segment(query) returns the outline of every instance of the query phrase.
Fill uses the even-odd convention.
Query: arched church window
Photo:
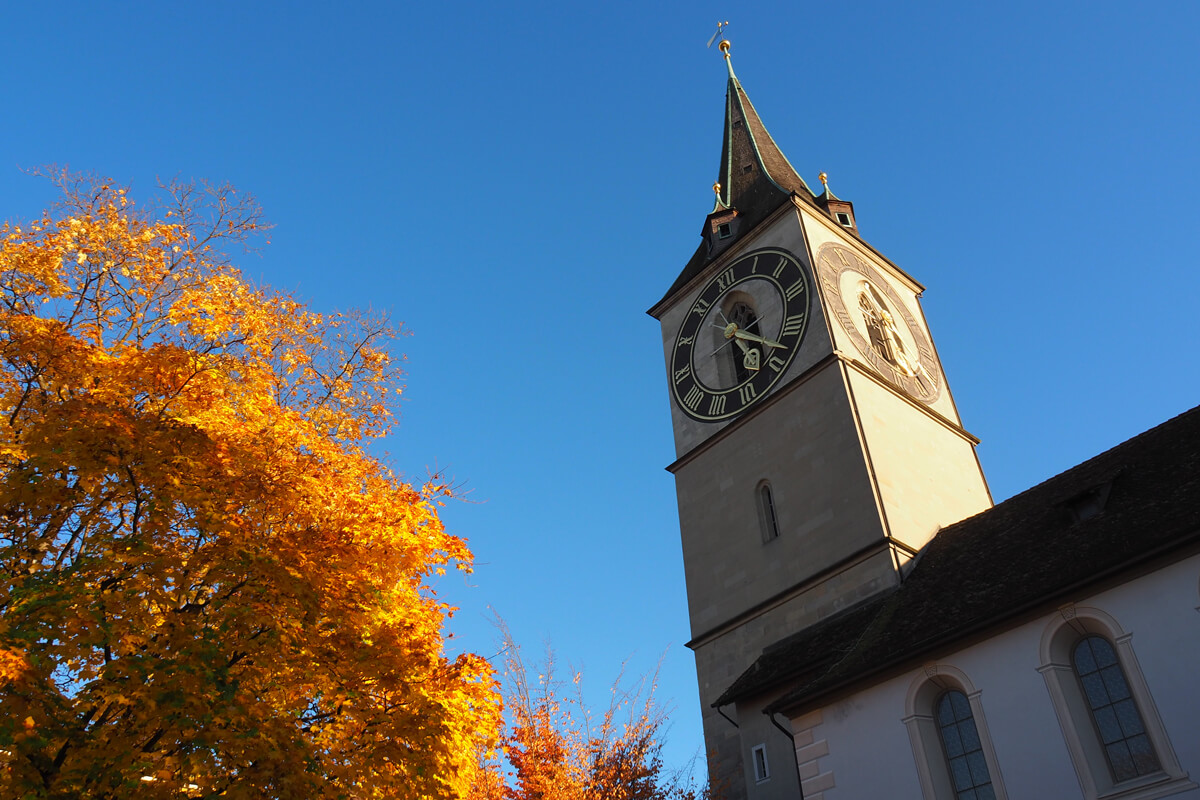
[[[1038,670],[1043,676],[1082,790],[1084,800],[1126,795],[1125,790],[1137,790],[1155,798],[1180,793],[1195,787],[1179,762],[1132,645],[1132,633],[1124,631],[1116,619],[1099,608],[1066,604],[1053,615],[1042,635]]]
[[[770,484],[764,480],[759,486],[757,490],[763,541],[766,542],[778,538],[780,534],[776,507]]]
[[[1112,644],[1106,639],[1097,635],[1089,635],[1080,640],[1073,650],[1072,663],[1083,690],[1094,726],[1102,744],[1114,781],[1119,782],[1161,771],[1160,764]]]
[[[862,281],[859,287],[859,305],[866,327],[869,341],[877,353],[888,362],[910,376],[915,374],[914,368],[899,334],[893,317],[879,291],[867,281]]]
[[[935,705],[935,715],[940,739],[952,782],[956,800],[992,800],[996,797],[986,759],[968,699],[962,691],[950,690],[941,695]]]
[[[729,350],[736,382],[741,383],[749,379],[753,371],[746,364],[757,364],[763,361],[761,347],[753,343],[736,340],[730,343]],[[737,301],[728,310],[725,315],[727,322],[736,325],[738,329],[761,337],[758,314],[748,302]]]
[[[905,703],[905,716],[902,720],[908,732],[924,800],[1009,800],[989,732],[981,692],[975,688],[967,675],[949,664],[927,664],[920,671],[910,686]]]

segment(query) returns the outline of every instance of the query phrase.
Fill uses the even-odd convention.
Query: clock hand
[[[743,342],[735,338],[731,338],[716,349],[710,353],[710,357],[729,345],[729,344],[735,341],[744,353],[749,350],[748,346]]]
[[[758,342],[773,348],[785,348],[782,344],[745,331],[736,329],[726,334],[739,340],[746,340]]]
[[[729,345],[733,340],[731,339],[723,343],[716,349],[710,353],[710,357],[714,355]]]

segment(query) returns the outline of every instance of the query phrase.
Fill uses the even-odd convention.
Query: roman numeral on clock
[[[790,316],[785,321],[780,334],[785,337],[799,334],[803,328],[806,314],[802,313],[801,314]]]
[[[777,355],[772,355],[767,361],[767,365],[776,373],[780,372],[786,366],[786,362]]]
[[[757,391],[753,384],[749,383],[739,388],[739,394],[740,402],[743,406],[757,397]]]
[[[772,274],[774,278],[778,279],[781,274],[784,270],[788,264],[788,260],[781,257],[780,261],[776,268]]]
[[[785,291],[785,296],[788,301],[790,301],[805,290],[805,283],[803,277],[802,277]]]
[[[702,316],[706,313],[711,304],[702,298],[697,300],[692,312]]]
[[[708,411],[709,416],[721,415],[724,411],[726,402],[726,397],[723,395],[716,395],[712,397]]]
[[[684,380],[691,373],[690,365],[681,368],[674,372],[674,381],[677,385]]]
[[[696,386],[693,386],[689,392],[684,398],[683,403],[686,407],[693,411],[698,407],[704,396],[704,392]]]
[[[722,292],[734,283],[735,277],[734,269],[730,268],[717,277],[718,289]]]

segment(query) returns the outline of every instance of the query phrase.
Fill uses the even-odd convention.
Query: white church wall
[[[898,800],[931,800],[924,793],[905,718],[914,688],[939,673],[952,686],[955,674],[965,675],[977,692],[1000,780],[1009,798],[1105,798],[1109,800],[1147,800],[1163,796],[1200,800],[1200,716],[1196,702],[1196,677],[1200,654],[1200,554],[1101,592],[1079,598],[1065,612],[1053,611],[957,651],[940,653],[925,664],[791,721],[795,730],[804,732],[804,744],[796,743],[801,772],[826,776],[820,792],[805,794],[806,800],[847,800],[886,797]],[[1106,771],[1097,781],[1081,780],[1040,667],[1045,634],[1074,615],[1081,619],[1091,614],[1115,621],[1132,652],[1150,698],[1139,707],[1149,730],[1159,718],[1166,740],[1156,743],[1166,776],[1148,776],[1105,788]],[[827,754],[813,761],[812,741],[820,741]],[[1084,719],[1071,719],[1067,725],[1092,726],[1085,712]],[[933,755],[944,759],[935,739]],[[1080,735],[1095,736],[1088,727]]]

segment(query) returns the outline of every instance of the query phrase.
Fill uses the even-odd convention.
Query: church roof
[[[714,211],[729,208],[735,209],[740,219],[739,237],[743,236],[795,194],[811,203],[815,195],[796,171],[770,135],[733,70],[729,56],[727,42],[722,42],[729,74],[727,86],[724,135],[717,181],[719,185]],[[668,297],[702,271],[712,260],[706,243],[702,242],[664,297]]]
[[[713,704],[721,706],[790,684],[794,688],[767,707],[766,712],[799,711],[816,706],[819,700],[911,664],[966,639],[1078,597],[1085,589],[1122,578],[1155,560],[1200,543],[1200,411],[1199,406],[991,508],[940,531],[922,551],[901,586],[834,615],[770,647]]]

